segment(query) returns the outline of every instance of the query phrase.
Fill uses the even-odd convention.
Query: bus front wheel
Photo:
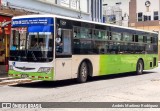
[[[89,73],[88,67],[86,62],[82,62],[79,68],[79,71],[77,81],[81,83],[83,83],[87,81],[88,71]]]
[[[136,71],[136,75],[137,73],[138,75],[143,73],[143,69],[144,65],[142,60],[139,60],[137,63]]]

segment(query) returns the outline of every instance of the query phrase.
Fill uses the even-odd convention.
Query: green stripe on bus
[[[10,75],[8,76],[13,75],[12,77],[17,78],[21,78],[22,73],[23,74],[27,74],[29,77],[29,79],[36,80],[44,80],[49,81],[54,79],[54,73],[53,69],[48,73],[34,72],[22,72],[13,70],[9,70],[8,74]],[[42,78],[38,78],[38,76],[44,77]],[[32,78],[33,75],[35,78]],[[47,77],[49,78],[44,78]],[[17,75],[19,76],[16,76]]]
[[[115,55],[117,54],[113,55],[100,55],[100,62],[99,71],[99,75],[104,75],[120,73],[131,72],[136,71],[136,65],[139,58],[142,58],[144,62],[144,69],[146,70],[154,68],[154,67],[151,67],[150,68],[150,63],[151,61],[153,65],[153,58],[156,57],[156,60],[158,60],[158,55],[154,54],[146,54],[148,55],[140,54],[129,54],[123,55],[119,54]],[[157,67],[158,66],[158,62],[156,61],[156,66],[154,66]]]

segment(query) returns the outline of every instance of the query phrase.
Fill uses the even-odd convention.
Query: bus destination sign
[[[36,25],[44,25],[53,24],[53,18],[24,18],[20,19],[13,19],[12,22],[12,27],[17,26],[23,26]]]

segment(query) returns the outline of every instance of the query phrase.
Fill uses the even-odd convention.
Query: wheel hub
[[[86,77],[87,71],[86,66],[84,66],[82,70],[82,76],[85,77]]]
[[[140,62],[138,66],[138,71],[141,72],[142,72],[142,64]]]

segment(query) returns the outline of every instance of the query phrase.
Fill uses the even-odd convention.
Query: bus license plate
[[[27,74],[23,74],[22,73],[21,78],[28,78],[28,75]]]

